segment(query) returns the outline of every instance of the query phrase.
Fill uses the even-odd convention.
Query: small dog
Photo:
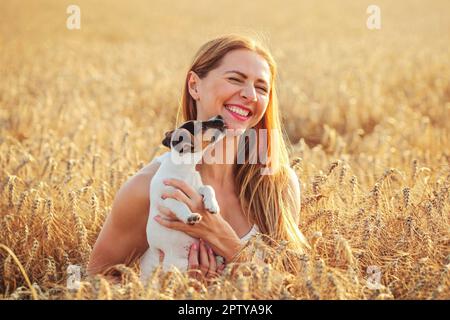
[[[175,188],[163,185],[163,180],[173,178],[185,181],[202,195],[205,208],[212,214],[217,213],[219,209],[213,188],[207,185],[203,185],[200,174],[195,170],[197,163],[201,160],[204,153],[225,136],[226,126],[222,117],[218,115],[206,121],[188,121],[175,130],[167,132],[162,144],[170,149],[170,153],[163,157],[160,167],[154,175],[150,185],[150,208],[146,231],[149,248],[141,258],[141,278],[144,282],[152,272],[159,264],[159,249],[164,252],[163,270],[167,271],[174,266],[183,271],[187,271],[189,247],[197,240],[183,232],[164,227],[152,219],[157,215],[164,215],[157,210],[159,204],[169,209],[176,215],[178,219],[188,224],[198,223],[201,219],[201,215],[190,211],[189,207],[184,203],[171,198],[161,199],[162,192]]]

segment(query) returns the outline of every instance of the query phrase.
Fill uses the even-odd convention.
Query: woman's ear
[[[165,137],[162,141],[162,144],[170,149],[171,148],[170,144],[172,135],[174,131],[175,130],[171,130],[165,133]]]
[[[197,101],[199,100],[199,96],[198,87],[200,79],[197,74],[193,71],[190,71],[189,73],[188,82],[188,86],[189,92],[192,98]]]

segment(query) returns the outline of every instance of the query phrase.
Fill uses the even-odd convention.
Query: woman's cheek
[[[266,102],[263,103],[265,104],[261,104],[258,109],[257,116],[258,121],[261,120],[267,108]]]

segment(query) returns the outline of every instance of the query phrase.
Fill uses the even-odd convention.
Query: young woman
[[[179,221],[156,220],[161,224],[169,228],[183,231],[201,240],[190,248],[189,261],[189,270],[199,270],[204,277],[209,278],[215,275],[218,270],[215,255],[223,256],[226,264],[234,259],[250,235],[258,231],[275,240],[287,240],[291,249],[303,250],[308,245],[298,227],[300,208],[300,186],[295,172],[290,168],[287,149],[283,136],[275,88],[276,66],[271,54],[252,39],[237,35],[228,35],[211,40],[203,45],[196,55],[187,75],[178,117],[182,122],[190,120],[205,120],[220,114],[224,119],[230,134],[223,139],[224,155],[233,151],[231,163],[199,163],[196,168],[201,175],[203,183],[214,187],[221,214],[211,215],[203,207],[201,195],[191,187],[178,180],[170,180],[166,184],[177,188],[178,192],[163,195],[186,203],[192,212],[199,212],[203,218],[197,225],[187,225]],[[127,263],[141,256],[148,247],[146,236],[146,226],[149,209],[149,188],[151,180],[159,166],[158,161],[153,161],[124,184],[115,197],[112,210],[107,218],[94,247],[88,266],[88,273],[98,273],[115,264]],[[258,140],[257,147],[233,132],[242,132],[249,129],[266,129],[267,136],[265,144]],[[262,146],[266,147],[268,163],[249,161],[236,161],[238,152],[254,152]],[[160,211],[172,215],[167,208],[159,207]],[[236,147],[228,149],[227,139]],[[261,174],[263,169],[269,169],[268,174]]]

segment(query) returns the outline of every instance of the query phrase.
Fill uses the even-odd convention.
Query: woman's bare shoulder
[[[148,212],[149,202],[149,191],[151,180],[160,166],[159,162],[154,161],[144,167],[131,177],[124,183],[116,194],[113,205],[112,212],[113,219],[116,218],[126,225],[125,220],[129,219],[129,214],[139,214]]]
[[[131,177],[129,179],[122,187],[122,189],[126,189],[127,193],[133,193],[139,196],[144,196],[144,198],[148,199],[150,183],[153,177],[157,171],[160,166],[160,163],[156,161],[152,161],[152,162],[148,164],[142,168],[135,174]]]
[[[141,174],[145,175],[149,175],[153,176],[156,172],[161,164],[158,160],[157,162],[155,159],[140,169],[136,174],[136,175]]]

